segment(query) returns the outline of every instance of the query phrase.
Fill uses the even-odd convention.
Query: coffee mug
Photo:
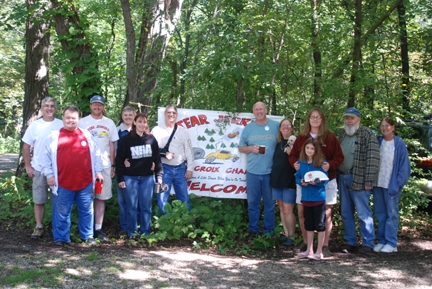
[[[162,184],[156,183],[154,185],[154,193],[158,194],[161,193],[162,193],[168,190],[168,186],[166,184]]]

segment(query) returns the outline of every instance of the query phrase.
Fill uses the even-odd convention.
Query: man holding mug
[[[247,171],[246,178],[249,224],[249,236],[251,239],[257,236],[260,232],[258,225],[260,214],[260,207],[261,197],[264,201],[264,234],[272,234],[275,227],[275,215],[274,211],[275,203],[272,198],[272,193],[270,185],[270,176],[274,151],[277,143],[277,135],[279,128],[279,124],[275,121],[271,120],[266,117],[267,111],[266,105],[262,102],[256,102],[253,107],[253,113],[255,117],[255,121],[248,124],[245,128],[240,137],[239,152],[247,154]]]

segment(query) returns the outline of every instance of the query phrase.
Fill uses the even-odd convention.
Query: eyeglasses
[[[391,127],[391,125],[380,125],[380,128],[387,128]]]
[[[316,120],[320,120],[322,118],[319,116],[310,116],[310,119]]]

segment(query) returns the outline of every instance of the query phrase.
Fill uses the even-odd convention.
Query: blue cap
[[[343,116],[357,116],[361,118],[361,114],[359,110],[358,109],[354,107],[349,107],[351,108],[347,108],[344,113]]]
[[[99,95],[97,95],[93,96],[90,100],[90,104],[97,102],[102,103],[100,104],[105,104],[104,99],[103,97]]]

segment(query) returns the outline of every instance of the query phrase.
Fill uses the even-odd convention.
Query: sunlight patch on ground
[[[65,271],[65,273],[76,276],[81,276],[83,275],[90,276],[94,273],[92,271],[85,269],[79,269],[81,270],[70,268],[66,268]]]
[[[238,262],[238,259],[213,256],[198,254],[190,253],[176,252],[176,253],[164,251],[157,251],[149,253],[156,255],[169,259],[177,261],[199,261],[214,262],[231,264],[233,262]],[[258,265],[264,261],[256,260],[242,260],[242,264],[248,266]]]
[[[134,270],[128,269],[121,273],[120,272],[119,277],[123,279],[140,281],[144,281],[149,279],[150,278],[150,274],[148,272],[140,270]]]

